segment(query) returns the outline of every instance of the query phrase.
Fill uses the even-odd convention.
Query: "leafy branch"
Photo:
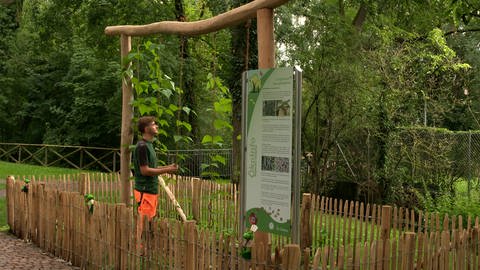
[[[158,133],[164,139],[155,141],[155,146],[160,153],[165,154],[169,147],[168,146],[192,142],[191,136],[176,134],[177,131],[182,131],[191,132],[192,128],[191,124],[180,119],[180,113],[188,115],[195,112],[186,106],[180,106],[175,103],[183,94],[183,90],[176,86],[172,78],[167,75],[163,72],[160,64],[162,59],[161,51],[165,46],[148,41],[139,46],[137,51],[133,51],[128,55],[127,60],[132,63],[125,72],[128,77],[131,81],[134,89],[134,100],[131,104],[137,112],[137,116],[150,115],[156,117],[158,126]]]

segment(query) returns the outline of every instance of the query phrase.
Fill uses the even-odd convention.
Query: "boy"
[[[141,239],[141,234],[143,230],[143,224],[145,215],[150,221],[156,215],[156,211],[158,200],[158,175],[166,173],[175,173],[178,169],[178,165],[172,164],[166,166],[158,167],[157,162],[156,154],[152,143],[158,133],[158,126],[155,121],[155,118],[151,116],[143,116],[138,121],[138,129],[142,135],[142,139],[137,142],[136,147],[133,153],[133,159],[135,183],[134,196],[138,206],[138,211],[139,217],[137,221],[137,239]]]

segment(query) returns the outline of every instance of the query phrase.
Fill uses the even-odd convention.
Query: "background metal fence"
[[[0,143],[0,160],[8,162],[28,164],[44,166],[53,166],[86,170],[109,172],[117,172],[120,168],[120,149],[116,148],[107,148],[76,146],[70,146],[39,144]],[[173,162],[178,163],[181,169],[180,174],[185,175],[199,177],[206,177],[205,173],[210,174],[213,172],[221,178],[230,179],[232,172],[232,153],[231,149],[193,149],[191,150],[170,150],[163,154],[158,154],[160,160],[168,164]],[[214,156],[219,156],[221,161],[223,159],[225,164],[211,160]]]
[[[409,169],[409,173],[413,178],[427,176],[433,177],[438,176],[448,176],[456,178],[469,179],[476,179],[480,178],[480,132],[450,132],[421,129],[416,130],[410,130],[400,131],[395,139],[392,141],[391,156],[397,156],[403,160],[401,164],[405,165]]]
[[[212,173],[218,177],[228,179],[230,179],[232,174],[232,149],[194,149],[190,150],[168,150],[164,159],[160,154],[160,160],[166,160],[167,164],[172,163],[177,163],[181,169],[179,173],[181,175],[205,178],[211,178]],[[221,160],[225,162],[223,164],[215,160]]]
[[[119,170],[120,153],[119,149],[94,147],[39,144],[2,143],[0,143],[0,160],[9,162],[20,163],[44,166],[51,166],[71,168],[83,170],[94,170],[99,171],[114,172]]]
[[[468,180],[470,189],[475,184],[480,188],[480,131],[462,132],[455,132],[433,129],[401,129],[390,139],[389,155],[392,162],[389,169],[397,179],[407,176],[411,179],[428,178],[450,178],[454,180]],[[34,144],[0,143],[0,160],[9,162],[22,163],[45,166],[54,166],[99,171],[114,172],[119,170],[120,152],[119,148],[101,148],[78,146],[69,146]],[[163,154],[159,154],[159,159],[167,164],[177,162],[182,169],[179,174],[207,178],[205,173],[215,172],[221,178],[230,179],[232,174],[232,149],[191,149],[189,150],[170,150]],[[343,150],[334,164],[338,167],[345,166],[350,174],[356,176],[361,174],[358,164],[362,162],[361,157],[350,160],[351,152],[346,144],[341,144]],[[310,168],[308,162],[302,160],[302,179],[309,177]],[[215,156],[220,156],[224,163],[212,161]]]

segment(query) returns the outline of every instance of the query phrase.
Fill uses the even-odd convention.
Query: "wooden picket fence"
[[[28,192],[22,192],[24,182],[7,180],[7,209],[9,226],[16,236],[27,241],[31,241],[46,251],[85,269],[237,269],[254,268],[264,265],[274,266],[272,262],[257,259],[262,253],[253,247],[253,260],[245,261],[239,256],[239,244],[235,237],[199,229],[193,220],[184,224],[177,220],[163,219],[146,223],[142,241],[137,241],[135,235],[136,214],[132,207],[127,207],[123,204],[96,202],[92,213],[90,213],[83,197],[79,192],[63,191],[47,188],[45,184],[36,182],[30,183]],[[281,266],[285,269],[297,269],[294,263],[300,264],[295,255],[290,259],[286,258],[283,263],[277,262],[276,267]],[[285,250],[286,257],[291,247],[287,246]]]
[[[70,185],[67,180],[55,181],[42,178],[36,179],[30,183],[28,193],[22,192],[23,181],[7,181],[7,209],[9,226],[18,237],[33,242],[43,249],[86,269],[318,269],[479,269],[480,232],[478,218],[442,217],[437,214],[421,213],[406,209],[344,201],[307,194],[303,195],[301,210],[301,246],[291,245],[289,239],[275,236],[266,246],[252,246],[253,255],[251,260],[244,260],[239,255],[242,243],[235,236],[238,214],[236,186],[222,185],[195,179],[174,179],[169,184],[189,217],[198,221],[183,224],[175,220],[175,209],[164,200],[159,207],[160,219],[144,226],[147,230],[142,241],[148,251],[145,255],[138,249],[135,234],[136,215],[132,208],[120,203],[97,201],[93,213],[89,213],[81,193],[112,194],[119,188],[114,177],[104,176],[104,184],[92,175],[69,179],[80,183]]]

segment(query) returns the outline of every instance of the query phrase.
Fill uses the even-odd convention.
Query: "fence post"
[[[196,222],[194,221],[187,221],[184,223],[185,227],[185,240],[187,241],[186,248],[186,254],[185,252],[186,262],[185,269],[188,270],[195,270],[197,256],[196,255],[197,233],[196,226]]]
[[[300,234],[301,236],[300,241],[300,245],[302,251],[306,248],[311,246],[312,238],[312,232],[310,219],[311,215],[311,200],[312,196],[308,193],[304,193],[303,195],[301,207],[301,229]]]
[[[84,196],[85,195],[89,193],[90,193],[90,187],[89,178],[87,174],[86,173],[82,173],[80,176],[80,195]]]
[[[381,230],[381,240],[386,240],[390,238],[391,221],[391,217],[392,207],[387,205],[383,205],[385,206],[382,206],[382,211]]]
[[[468,148],[468,179],[467,192],[469,200],[471,197],[471,191],[472,169],[472,157],[471,153],[472,139],[472,135],[471,131],[469,131]]]
[[[13,195],[13,189],[15,181],[15,180],[13,176],[7,176],[6,181],[6,191],[7,211],[7,221],[11,232],[14,228],[14,203],[15,203]]]
[[[196,221],[200,220],[200,202],[201,184],[200,179],[196,178],[192,178],[192,195],[193,193],[192,200],[192,207],[193,219],[198,220]]]
[[[404,233],[405,237],[405,248],[404,250],[406,259],[406,263],[405,268],[401,268],[403,269],[412,270],[414,269],[415,246],[415,239],[416,233],[412,232],[406,232]]]
[[[282,270],[296,270],[300,269],[300,262],[301,254],[299,245],[291,244],[285,245],[284,252],[282,260]]]
[[[385,206],[382,206],[381,219],[381,233],[380,238],[382,247],[381,252],[383,254],[376,254],[383,259],[379,262],[382,264],[381,267],[382,269],[386,268],[389,264],[390,259],[389,254],[386,254],[387,248],[389,244],[391,225],[392,207],[387,205],[383,205]]]

